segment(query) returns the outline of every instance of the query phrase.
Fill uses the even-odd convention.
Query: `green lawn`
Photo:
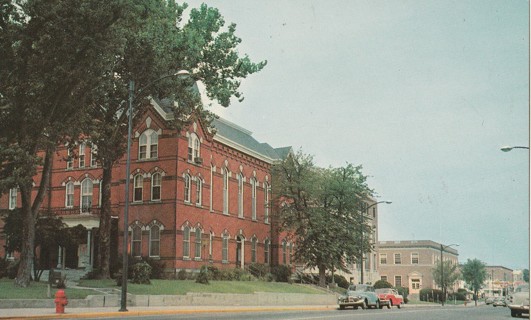
[[[323,293],[320,290],[305,286],[294,284],[256,281],[210,281],[210,285],[205,285],[199,284],[192,280],[179,281],[177,280],[152,280],[152,285],[144,285],[128,283],[128,292],[132,294],[155,295],[183,295],[189,292],[232,293],[250,294],[256,292],[300,293],[313,294]],[[32,282],[28,288],[20,288],[14,286],[14,280],[6,279],[0,279],[0,299],[47,299],[48,284],[45,282]],[[121,287],[117,286],[115,280],[81,280],[78,286],[87,287],[87,289],[80,289],[68,288],[68,282],[65,292],[69,299],[82,299],[89,295],[102,294],[89,288],[114,288],[120,290]],[[51,294],[52,299],[58,289],[51,287]]]
[[[47,299],[48,285],[46,282],[31,282],[29,287],[25,288],[16,287],[14,284],[14,280],[8,279],[0,279],[0,299]],[[66,296],[70,299],[82,299],[89,295],[99,294],[92,289],[79,289],[67,288],[65,289]],[[53,298],[58,288],[52,287],[50,291],[52,299]]]
[[[183,295],[189,292],[229,293],[250,294],[256,292],[300,293],[313,294],[323,293],[322,291],[310,287],[293,284],[269,282],[257,281],[210,281],[210,284],[206,285],[196,283],[194,280],[152,280],[152,284],[146,285],[128,283],[128,292],[135,294],[158,295]],[[116,286],[114,281],[88,280],[82,280],[78,285],[95,288],[108,287],[121,288]]]

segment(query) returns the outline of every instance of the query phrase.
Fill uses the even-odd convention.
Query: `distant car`
[[[340,296],[338,299],[339,308],[342,310],[348,307],[352,307],[357,310],[359,306],[363,309],[370,308],[377,308],[381,309],[383,307],[380,303],[379,296],[375,293],[375,289],[371,286],[362,284],[356,285],[350,285],[345,295]]]
[[[487,297],[485,300],[485,304],[488,305],[492,304],[494,301],[494,297]]]
[[[402,295],[400,295],[396,289],[388,288],[383,288],[381,289],[375,289],[375,291],[379,298],[381,307],[382,306],[386,306],[389,308],[393,306],[398,306],[396,307],[401,308],[401,305],[404,304],[404,300]]]
[[[529,314],[530,300],[530,289],[529,284],[523,284],[525,285],[518,286],[513,293],[509,295],[506,302],[511,311],[511,317],[520,317],[524,313]]]
[[[495,307],[500,306],[504,306],[505,308],[506,304],[505,301],[505,297],[497,297],[495,298],[494,299],[494,300],[492,304]]]

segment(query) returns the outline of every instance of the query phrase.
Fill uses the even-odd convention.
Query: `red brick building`
[[[159,259],[164,262],[166,273],[175,273],[182,269],[195,270],[207,263],[221,267],[244,267],[253,262],[271,264],[272,260],[281,264],[289,246],[271,235],[271,165],[291,152],[290,147],[276,149],[255,140],[249,131],[222,119],[213,120],[214,131],[197,120],[180,133],[168,126],[172,119],[171,102],[164,100],[152,100],[149,110],[143,114],[133,131],[131,158],[129,221],[129,251],[133,256]],[[97,229],[99,225],[100,190],[102,170],[91,155],[98,150],[87,141],[76,146],[76,157],[70,160],[67,147],[59,147],[54,158],[50,187],[42,208],[59,214],[68,226],[83,225],[86,229],[87,241],[75,250],[56,250],[49,264],[49,268],[61,263],[70,268],[93,268],[97,247]],[[125,191],[125,157],[114,166],[112,186],[112,254],[121,255]],[[20,196],[13,190],[0,198],[0,209],[20,207]],[[2,256],[11,255],[1,246]],[[278,247],[285,252],[274,252]]]

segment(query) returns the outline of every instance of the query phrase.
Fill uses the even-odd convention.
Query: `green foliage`
[[[132,283],[143,284],[150,284],[150,277],[151,271],[152,269],[150,265],[144,261],[143,261],[133,265],[132,270],[132,276],[131,281]]]
[[[334,274],[334,280],[333,282],[337,284],[339,287],[347,289],[349,285],[349,283],[347,279],[344,276],[340,275]],[[327,283],[332,283],[332,276],[331,275],[327,275],[326,280]]]
[[[436,289],[425,288],[420,290],[419,295],[420,301],[437,302],[441,302],[443,298],[443,294],[442,290]]]
[[[289,282],[292,272],[290,267],[286,265],[276,265],[278,266],[273,266],[271,269],[271,274],[273,275],[274,281],[279,282]]]
[[[186,270],[185,269],[181,269],[177,274],[177,279],[180,280],[187,280],[188,278],[188,274]]]
[[[345,263],[352,263],[361,255],[362,247],[364,252],[370,252],[371,246],[370,241],[372,230],[368,224],[368,219],[363,219],[362,215],[365,211],[363,206],[373,192],[368,187],[360,166],[347,165],[343,167],[323,169],[314,165],[313,158],[299,151],[280,163],[274,165],[272,169],[274,194],[281,205],[276,217],[280,224],[282,229],[292,234],[297,242],[294,253],[295,259],[306,262],[307,267],[318,267],[323,284],[326,270],[336,269],[347,271]]]
[[[524,269],[523,272],[523,280],[528,283],[529,283],[529,269]]]
[[[149,257],[143,257],[142,260],[146,262],[151,268],[150,280],[151,279],[163,279],[164,277],[164,262],[160,260],[151,258]]]
[[[255,263],[253,263],[247,266],[247,270],[251,273],[251,275],[259,279],[263,280],[267,280],[270,274],[269,272],[271,267],[267,264]]]
[[[466,263],[462,265],[461,269],[461,273],[462,279],[466,282],[470,289],[474,292],[474,296],[478,297],[477,296],[478,292],[483,286],[487,276],[485,265],[483,262],[477,259],[468,259]]]
[[[392,284],[384,280],[379,280],[375,282],[373,286],[374,286],[375,289],[384,288],[393,288]]]
[[[407,287],[397,287],[395,288],[399,294],[403,296],[404,299],[404,303],[406,303],[408,302],[409,288]]]
[[[467,290],[461,288],[457,290],[459,291],[453,293],[449,295],[449,300],[453,300],[464,301],[467,299]]]
[[[198,283],[205,284],[209,284],[208,271],[208,267],[205,265],[203,265],[200,269],[199,275],[196,278],[196,282]]]
[[[447,288],[451,286],[459,279],[458,266],[457,264],[454,264],[450,261],[445,261],[442,265],[442,271],[441,268],[441,262],[439,261],[432,270],[432,274],[435,282],[439,287],[443,287],[443,286]],[[443,271],[443,274],[440,272]]]

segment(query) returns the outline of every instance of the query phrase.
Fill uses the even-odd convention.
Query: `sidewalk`
[[[86,308],[69,308],[66,306],[64,314],[56,314],[54,308],[0,309],[0,319],[62,319],[85,318],[95,318],[107,316],[123,316],[127,314],[129,316],[155,315],[187,314],[196,313],[242,312],[278,311],[305,310],[330,310],[337,309],[337,305],[323,305],[319,306],[313,305],[303,305],[299,306],[170,306],[166,307],[162,306],[154,307],[127,307],[128,312],[120,312],[118,307]]]

